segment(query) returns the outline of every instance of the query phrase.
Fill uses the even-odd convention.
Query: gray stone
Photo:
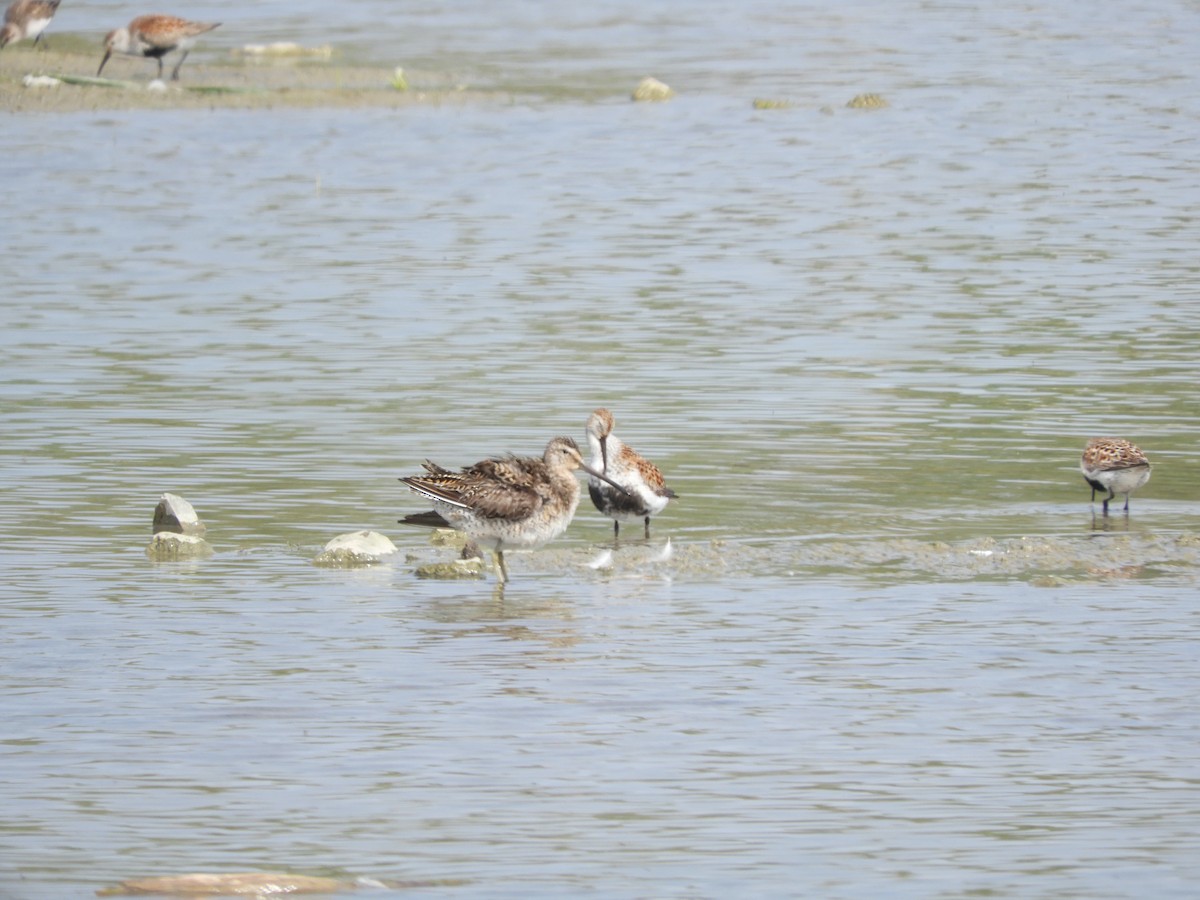
[[[166,532],[191,535],[200,535],[206,531],[206,527],[199,519],[192,505],[184,499],[171,493],[164,493],[154,511],[153,530],[155,534]]]

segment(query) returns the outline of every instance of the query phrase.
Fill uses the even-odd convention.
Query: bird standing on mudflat
[[[1103,514],[1108,515],[1108,503],[1118,493],[1126,495],[1124,511],[1128,512],[1130,494],[1147,483],[1151,474],[1151,467],[1148,459],[1142,450],[1127,440],[1111,438],[1098,438],[1090,440],[1081,457],[1080,468],[1085,479],[1092,488],[1092,501],[1094,502],[1097,490],[1107,491],[1108,495],[1103,501]]]
[[[51,22],[62,0],[15,0],[6,9],[3,26],[0,30],[0,48],[24,39],[32,38],[35,46],[40,42],[42,33]]]
[[[506,549],[535,549],[561,535],[569,525],[579,502],[579,484],[573,473],[579,468],[606,481],[610,480],[586,465],[573,438],[555,437],[547,445],[542,458],[509,456],[486,459],[455,472],[428,461],[423,464],[427,474],[400,478],[414,492],[433,501],[434,511],[406,516],[399,522],[430,527],[452,527],[480,544],[494,549],[501,582],[509,580],[503,554]]]
[[[206,23],[194,22],[173,16],[155,14],[136,17],[126,27],[114,30],[107,34],[104,41],[105,53],[97,72],[98,78],[113,52],[156,59],[158,66],[158,78],[162,79],[164,55],[177,50],[183,53],[172,73],[171,80],[179,80],[179,71],[198,36],[219,27],[220,23]]]
[[[598,511],[614,520],[614,539],[618,538],[620,522],[645,519],[645,537],[649,539],[650,517],[663,511],[670,500],[678,496],[667,486],[660,470],[613,434],[614,420],[612,413],[603,407],[592,412],[587,422],[587,435],[592,456],[590,461],[592,468],[608,476],[602,481],[594,476],[589,479],[589,494]],[[619,485],[623,490],[615,490],[603,481]]]

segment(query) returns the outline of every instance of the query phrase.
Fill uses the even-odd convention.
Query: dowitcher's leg
[[[508,580],[508,575],[505,563],[502,550],[496,549],[495,554],[499,571],[499,579],[501,583],[506,583]]]
[[[619,521],[614,520],[614,542],[619,536]]]
[[[163,66],[162,55],[157,58],[158,69],[158,73],[157,77],[160,81],[162,78],[163,70]]]
[[[650,518],[648,515],[645,519],[645,539],[649,540],[650,536]]]

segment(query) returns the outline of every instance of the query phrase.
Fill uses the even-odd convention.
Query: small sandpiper
[[[24,39],[32,39],[35,46],[41,41],[41,35],[51,22],[62,0],[15,0],[8,7],[5,14],[3,26],[0,30],[0,48]]]
[[[1108,495],[1103,501],[1103,514],[1108,515],[1108,503],[1119,493],[1126,496],[1124,511],[1128,512],[1130,494],[1147,483],[1151,474],[1150,462],[1142,450],[1127,440],[1111,438],[1097,438],[1090,440],[1081,457],[1080,468],[1085,479],[1092,488],[1092,499],[1094,503],[1096,491],[1107,491]]]
[[[556,437],[548,443],[542,458],[509,456],[486,459],[455,472],[428,461],[423,464],[427,474],[400,478],[411,490],[435,503],[433,511],[406,516],[399,522],[430,527],[452,527],[484,546],[494,550],[501,583],[509,580],[503,554],[508,549],[535,549],[561,535],[570,524],[580,499],[579,484],[573,474],[578,468],[606,481],[610,480],[585,464],[576,442],[568,437]]]
[[[104,41],[105,53],[97,72],[98,78],[113,52],[156,59],[158,63],[158,79],[163,78],[163,56],[176,50],[183,52],[172,73],[171,80],[179,80],[179,71],[198,36],[219,27],[220,23],[203,23],[190,21],[173,16],[156,14],[136,17],[125,27],[109,32]]]
[[[586,426],[589,445],[592,456],[590,461],[592,468],[606,475],[605,481],[619,485],[622,490],[614,490],[594,475],[589,480],[589,494],[598,511],[614,520],[614,539],[618,538],[620,522],[645,520],[645,537],[649,539],[650,517],[663,511],[670,500],[678,496],[667,486],[660,470],[613,434],[614,420],[612,413],[604,408],[598,408],[590,415]]]

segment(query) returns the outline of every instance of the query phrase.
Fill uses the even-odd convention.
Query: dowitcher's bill
[[[1151,468],[1148,458],[1138,447],[1126,440],[1110,438],[1091,439],[1081,457],[1080,468],[1085,479],[1092,488],[1092,502],[1097,490],[1109,492],[1103,503],[1103,513],[1107,515],[1109,502],[1117,494],[1124,494],[1126,498],[1124,511],[1128,511],[1130,494],[1147,483],[1151,474]]]
[[[0,30],[0,48],[24,39],[33,39],[35,47],[41,39],[42,33],[51,22],[62,0],[15,0],[7,7],[3,26]]]
[[[593,412],[587,422],[587,435],[592,456],[590,461],[593,469],[604,474],[624,490],[615,490],[593,475],[589,480],[589,494],[598,511],[614,520],[614,539],[619,535],[620,521],[645,521],[645,538],[649,538],[650,517],[663,511],[670,500],[678,496],[665,484],[661,471],[613,434],[614,420],[610,410],[600,408]]]
[[[178,80],[180,69],[198,36],[219,27],[220,23],[206,23],[194,22],[173,16],[156,14],[136,17],[125,27],[110,32],[104,39],[105,53],[97,72],[97,78],[114,52],[157,59],[158,65],[158,78],[162,79],[164,55],[179,49],[182,54],[172,73],[172,80]]]
[[[426,460],[426,474],[400,478],[410,489],[434,502],[434,511],[406,516],[401,523],[434,527],[452,527],[480,544],[494,549],[501,582],[509,580],[503,554],[508,549],[534,549],[561,535],[569,525],[579,502],[579,485],[573,473],[579,468],[598,478],[608,479],[585,464],[574,439],[558,436],[548,443],[542,458],[508,456],[483,460],[456,473]]]

